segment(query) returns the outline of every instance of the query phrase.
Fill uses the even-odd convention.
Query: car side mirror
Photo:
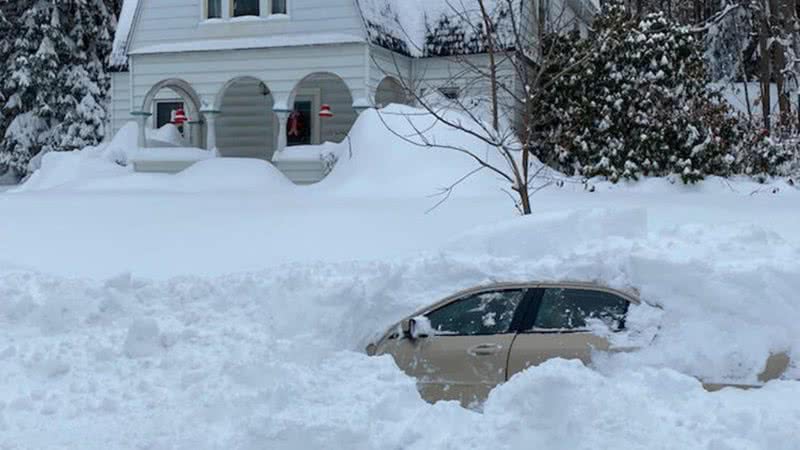
[[[406,319],[401,322],[401,328],[403,336],[411,340],[415,340],[429,337],[432,333],[430,322],[425,316],[419,316],[418,317]]]

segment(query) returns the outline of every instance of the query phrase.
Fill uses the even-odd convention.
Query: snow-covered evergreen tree
[[[736,159],[734,147],[742,131],[738,120],[731,115],[724,101],[706,88],[709,81],[703,59],[702,48],[689,30],[670,21],[662,14],[652,14],[639,19],[630,16],[623,8],[610,7],[594,24],[596,42],[601,42],[600,51],[594,53],[569,76],[553,76],[553,83],[536,114],[550,118],[549,125],[542,129],[541,159],[567,173],[590,177],[603,176],[613,181],[638,178],[643,175],[657,176],[679,174],[685,182],[697,181],[707,174],[728,174]],[[552,36],[552,48],[560,57],[553,58],[549,73],[558,74],[575,63],[573,55],[586,54],[583,47],[591,44],[574,34],[573,36]]]
[[[10,53],[11,45],[12,28],[6,17],[5,13],[1,7],[0,10],[0,61],[8,61]],[[0,133],[7,128],[7,117],[2,107],[0,109]],[[7,64],[0,64],[0,80],[7,78]],[[6,97],[6,93],[4,89],[2,83],[0,83],[0,105],[5,104]],[[0,134],[0,143],[2,140],[2,134]],[[0,175],[2,175],[2,170],[0,170]]]
[[[71,150],[97,144],[104,136],[104,126],[110,81],[106,68],[116,24],[116,11],[107,7],[107,3],[116,8],[117,1],[91,0],[63,0],[56,2],[41,0],[19,0],[3,6],[6,17],[13,28],[14,37],[9,49],[1,88],[5,95],[3,111],[7,119],[6,127],[0,130],[3,139],[0,143],[0,167],[9,168],[21,177],[30,171],[29,163],[36,155],[52,151]]]

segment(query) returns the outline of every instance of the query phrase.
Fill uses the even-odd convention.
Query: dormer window
[[[203,19],[228,19],[242,17],[256,17],[267,18],[271,15],[282,16],[288,15],[288,0],[203,0],[204,9]]]
[[[260,16],[260,8],[259,6],[260,0],[233,0],[233,17],[252,16]]]

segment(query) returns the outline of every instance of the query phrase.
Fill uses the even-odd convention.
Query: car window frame
[[[561,329],[534,329],[534,325],[537,318],[544,299],[545,292],[549,289],[565,289],[588,291],[609,294],[614,296],[627,303],[627,306],[624,318],[618,330],[609,330],[614,333],[626,332],[627,316],[632,306],[639,303],[615,290],[596,287],[564,284],[566,285],[551,285],[541,286],[531,290],[537,291],[531,297],[531,304],[520,326],[518,333],[523,334],[567,334],[590,333],[593,331],[589,328]]]
[[[513,314],[512,318],[508,331],[501,333],[496,333],[456,334],[434,334],[433,337],[460,337],[483,336],[491,336],[513,334],[518,334],[524,318],[530,307],[531,295],[535,288],[527,287],[496,287],[483,290],[473,291],[451,300],[437,305],[420,315],[426,317],[430,314],[450,306],[458,302],[467,300],[475,296],[481,295],[489,293],[511,291],[522,291],[523,295]]]

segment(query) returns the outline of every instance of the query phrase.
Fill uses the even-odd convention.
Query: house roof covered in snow
[[[122,68],[127,66],[127,48],[132,29],[135,16],[138,9],[139,0],[124,0],[123,5],[114,39],[110,63],[111,67]]]
[[[439,56],[447,56],[457,54],[479,53],[484,51],[484,29],[482,16],[479,4],[476,0],[355,0],[365,22],[369,40],[373,43],[412,57]],[[485,0],[485,5],[495,24],[495,39],[501,46],[513,47],[513,28],[520,26],[521,11],[523,0]]]
[[[412,57],[444,56],[485,52],[484,28],[480,8],[477,0],[353,0],[354,6],[361,14],[369,42]],[[521,12],[525,0],[484,0],[487,11],[493,18],[495,43],[500,46],[510,48],[514,46],[514,27],[522,27]],[[127,66],[128,46],[140,0],[125,0],[116,34],[110,63],[114,68]],[[595,10],[594,0],[564,0],[575,11],[575,4],[582,8],[586,5]],[[278,44],[281,39],[263,40],[265,45],[271,42]],[[202,50],[202,43],[196,43],[191,49]]]

